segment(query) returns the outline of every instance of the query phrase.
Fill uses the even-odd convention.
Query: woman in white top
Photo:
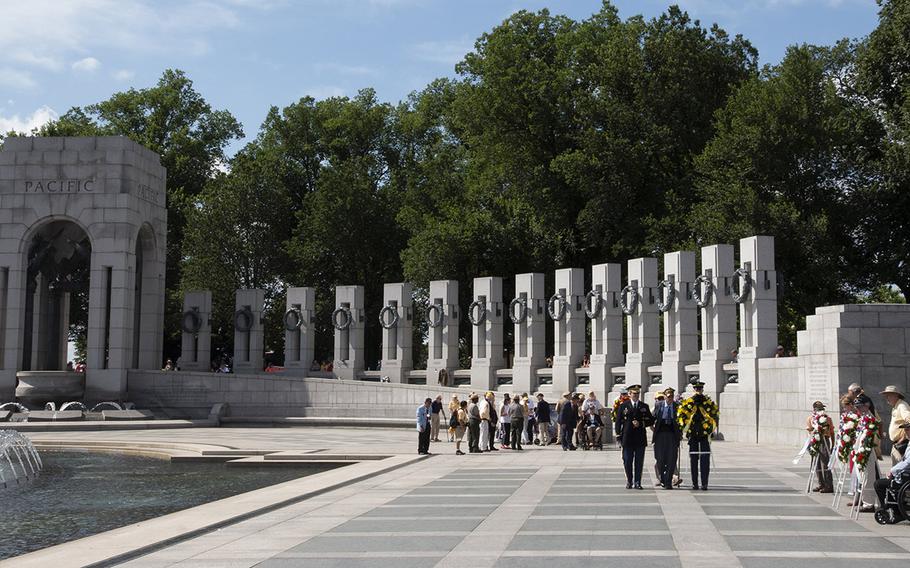
[[[511,424],[509,415],[511,400],[510,396],[507,392],[504,396],[504,400],[499,409],[500,435],[502,449],[509,449],[510,431]]]

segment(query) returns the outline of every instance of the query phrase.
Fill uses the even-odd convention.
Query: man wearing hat
[[[642,489],[641,482],[645,450],[647,446],[647,433],[646,428],[652,424],[653,420],[649,407],[645,402],[640,400],[641,385],[633,385],[628,387],[629,399],[620,405],[614,430],[623,450],[623,459],[627,482],[626,488]]]
[[[658,475],[662,488],[670,490],[673,486],[673,477],[675,473],[681,436],[678,421],[678,404],[675,400],[675,389],[668,387],[663,392],[665,400],[656,402],[653,413],[654,421],[654,430],[653,439]]]
[[[848,391],[854,396],[856,403],[861,404],[867,404],[872,415],[876,414],[875,406],[872,400],[864,391],[861,385],[857,383],[853,383],[848,387]]]
[[[682,402],[680,406],[677,419],[683,435],[688,439],[693,490],[707,490],[710,470],[710,447],[709,438],[716,428],[719,415],[717,405],[708,397],[704,393],[704,382],[696,381],[691,384],[695,394]]]
[[[910,439],[910,406],[906,401],[904,395],[897,386],[888,385],[881,393],[892,408],[888,434],[893,445],[892,447],[891,454],[893,465],[898,463],[903,457],[906,452],[908,445],[908,439]]]

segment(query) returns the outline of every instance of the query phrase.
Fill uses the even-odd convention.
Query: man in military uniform
[[[719,415],[717,405],[708,396],[704,395],[704,382],[698,381],[692,384],[695,394],[682,402],[677,414],[679,427],[688,440],[693,490],[707,490],[710,470],[710,444],[709,439],[716,428]]]
[[[678,422],[678,404],[675,400],[675,389],[668,387],[663,392],[665,400],[655,402],[654,413],[654,428],[653,441],[658,474],[661,486],[668,490],[673,488],[673,478],[676,470],[681,432]]]
[[[622,403],[618,409],[618,415],[615,427],[616,436],[623,449],[623,459],[627,482],[626,488],[642,489],[641,482],[644,456],[647,445],[647,429],[653,421],[649,407],[645,402],[640,400],[641,386],[633,385],[628,388],[630,399]]]

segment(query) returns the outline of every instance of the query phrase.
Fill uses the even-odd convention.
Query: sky
[[[107,99],[113,92],[154,85],[165,68],[183,69],[213,108],[230,110],[242,123],[248,140],[254,138],[270,106],[285,106],[307,95],[320,99],[333,96],[353,96],[360,88],[373,87],[381,100],[396,103],[440,76],[455,76],[454,66],[473,46],[474,41],[516,11],[545,8],[581,21],[600,9],[601,0],[0,0],[0,133],[10,130],[27,131],[72,108]],[[877,6],[874,0],[677,0],[677,4],[705,26],[716,23],[732,35],[743,34],[759,51],[761,64],[776,64],[792,44],[831,44],[842,37],[862,38],[877,25]],[[622,18],[640,14],[650,18],[664,12],[669,0],[616,0]],[[242,147],[240,141],[229,148],[231,153]]]

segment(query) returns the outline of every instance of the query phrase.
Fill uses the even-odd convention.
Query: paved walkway
[[[174,566],[186,568],[223,567],[470,567],[632,566],[637,567],[763,567],[835,568],[862,565],[906,568],[910,562],[910,524],[881,527],[867,514],[857,523],[829,507],[830,496],[804,495],[806,462],[798,469],[790,464],[794,449],[764,448],[724,442],[714,444],[715,463],[709,492],[654,489],[651,452],[646,460],[646,489],[626,490],[619,451],[563,452],[556,446],[455,457],[453,443],[432,443],[434,457],[159,550],[122,565],[136,568]],[[222,428],[164,431],[33,434],[37,439],[157,440],[212,443],[244,448],[406,453],[416,451],[416,436],[412,431],[304,428]]]

